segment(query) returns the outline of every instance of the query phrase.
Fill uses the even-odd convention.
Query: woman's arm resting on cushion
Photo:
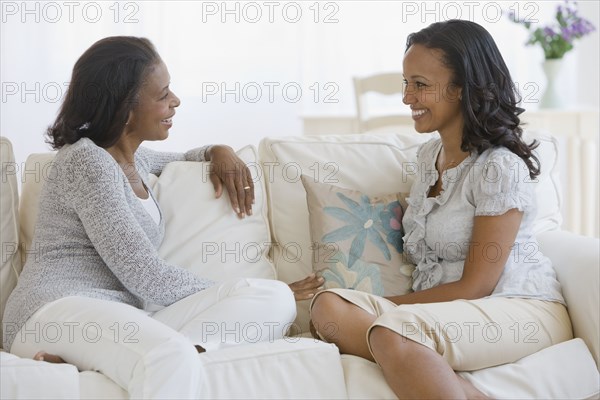
[[[190,150],[186,153],[160,152],[140,146],[135,154],[148,172],[159,176],[168,163],[176,161],[211,161],[210,178],[216,193],[216,198],[220,198],[223,192],[223,184],[228,193],[233,210],[241,217],[252,214],[252,205],[254,201],[254,183],[249,169],[244,161],[240,159],[231,147],[224,145],[212,145]]]
[[[206,158],[207,154],[207,150],[209,150],[211,146],[205,146],[187,151],[186,153],[157,151],[143,146],[139,146],[135,154],[136,156],[144,165],[148,172],[156,175],[160,175],[167,164],[176,161],[208,161]]]

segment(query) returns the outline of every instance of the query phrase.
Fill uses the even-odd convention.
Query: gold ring
[[[252,187],[249,186],[246,186],[245,185],[244,190],[248,190]]]

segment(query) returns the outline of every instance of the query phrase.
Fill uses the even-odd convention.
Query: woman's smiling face
[[[416,130],[421,133],[437,131],[443,134],[450,133],[462,135],[463,119],[460,102],[461,89],[452,83],[453,72],[443,63],[443,51],[436,49],[431,49],[418,44],[411,46],[405,54],[403,62],[403,71],[406,85],[403,99],[404,103],[410,106]]]
[[[138,103],[131,113],[126,129],[129,135],[134,135],[138,136],[140,140],[165,140],[168,136],[168,131],[171,127],[173,123],[172,119],[175,114],[175,108],[179,106],[180,102],[179,98],[169,89],[170,77],[168,70],[163,61],[160,61],[152,68],[143,84],[138,97]]]

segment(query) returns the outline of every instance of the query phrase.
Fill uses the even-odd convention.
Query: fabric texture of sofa
[[[260,143],[258,152],[250,145],[237,152],[249,166],[255,180],[256,200],[253,215],[242,221],[237,220],[226,199],[215,200],[207,163],[176,162],[168,165],[153,186],[166,220],[166,235],[158,253],[167,260],[216,280],[244,277],[256,277],[293,282],[312,272],[312,249],[306,193],[300,176],[373,195],[407,192],[416,177],[414,166],[417,146],[432,136],[426,135],[365,134],[309,137],[265,138]],[[542,252],[552,260],[563,288],[574,330],[575,339],[548,348],[513,363],[461,374],[484,392],[495,398],[598,398],[600,391],[598,364],[600,349],[600,288],[599,241],[560,230],[560,196],[557,167],[558,143],[548,134],[530,131],[527,136],[542,142],[538,150],[542,163],[542,174],[537,185],[538,205],[536,233]],[[312,339],[308,333],[308,305],[307,301],[298,303],[298,319],[289,328],[289,337],[276,341],[250,344],[198,355],[198,360],[203,366],[201,398],[257,398],[374,399],[395,398],[377,365],[360,358],[340,354],[335,346]],[[24,165],[15,164],[10,142],[2,137],[0,149],[2,172],[0,200],[2,237],[0,312],[14,286],[25,259],[36,254],[30,247],[41,185],[59,171],[52,170],[52,153],[32,154]],[[57,365],[23,359],[3,351],[0,355],[1,398],[128,398],[127,393],[99,372],[80,371],[68,364]],[[17,178],[23,181],[19,198]]]

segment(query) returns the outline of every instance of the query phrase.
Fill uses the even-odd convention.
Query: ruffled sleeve
[[[514,208],[524,212],[529,210],[534,204],[534,187],[535,181],[530,178],[529,171],[524,161],[519,157],[505,148],[491,149],[491,154],[485,162],[474,188],[475,216],[494,216],[501,215]]]

